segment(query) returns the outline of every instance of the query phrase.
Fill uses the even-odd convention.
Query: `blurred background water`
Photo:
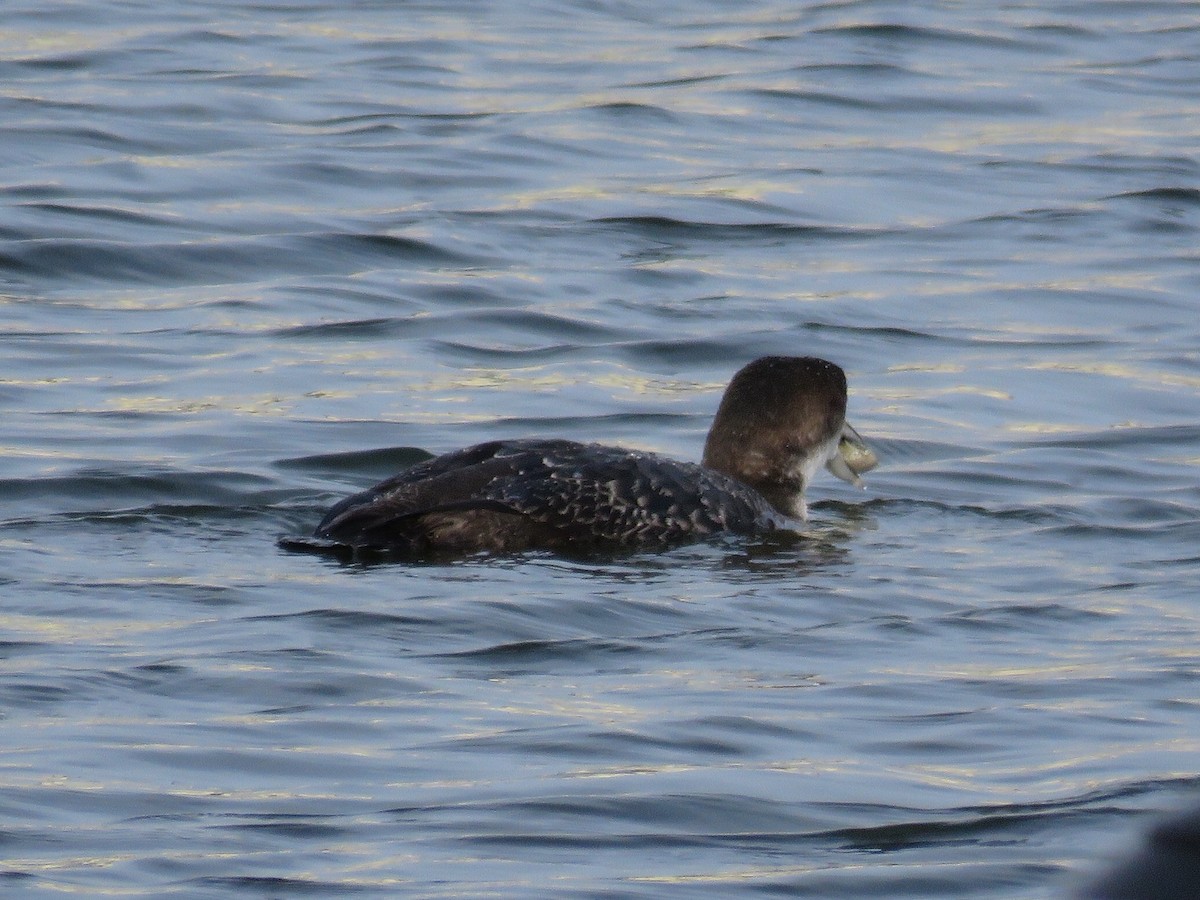
[[[1188,2],[892,3],[361,2],[15,2],[0,13],[0,666],[0,883],[6,896],[111,893],[156,896],[772,896],[936,898],[1057,896],[1124,845],[1151,814],[1194,797],[1200,785],[1200,486],[1200,315],[1200,4]],[[824,355],[849,371],[852,421],[883,458],[863,494],[827,478],[814,489],[812,533],[796,546],[716,545],[589,564],[533,556],[442,565],[347,567],[277,551],[277,536],[309,531],[329,504],[416,458],[496,436],[554,435],[697,457],[721,388],[739,364],[766,353]]]

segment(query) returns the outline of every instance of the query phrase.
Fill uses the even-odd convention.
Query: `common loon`
[[[878,464],[875,456],[845,419],[848,383],[841,367],[819,358],[772,356],[752,361],[734,375],[722,398],[705,445],[702,464],[682,462],[657,454],[559,439],[524,439],[491,441],[429,459],[333,506],[313,533],[315,540],[282,540],[283,547],[357,558],[381,554],[412,558],[432,554],[503,553],[539,549],[579,553],[667,548],[723,533],[752,534],[795,528],[808,515],[803,492],[822,465],[841,479],[861,487],[860,475]]]

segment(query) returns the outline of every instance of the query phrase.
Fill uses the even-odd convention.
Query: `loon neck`
[[[748,446],[740,449],[738,442],[725,441],[719,436],[714,440],[711,432],[702,462],[705,466],[728,476],[754,489],[779,512],[786,516],[802,520],[808,517],[804,491],[816,473],[836,450],[837,438],[829,440],[803,453],[793,448],[778,447],[774,452]]]

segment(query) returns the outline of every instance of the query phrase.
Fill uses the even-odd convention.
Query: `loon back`
[[[334,506],[315,530],[315,536],[352,549],[415,555],[432,552],[511,552],[535,548],[585,551],[668,547],[722,532],[749,534],[787,526],[788,522],[758,492],[714,470],[654,454],[564,440],[510,440],[489,442],[430,459]]]

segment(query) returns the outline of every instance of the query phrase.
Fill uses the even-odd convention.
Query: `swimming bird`
[[[861,487],[860,475],[877,465],[876,457],[846,420],[847,382],[843,370],[832,362],[812,357],[769,356],[751,362],[734,375],[723,396],[708,435],[701,464],[678,461],[659,454],[560,439],[519,439],[490,441],[429,459],[333,506],[314,531],[314,540],[283,540],[284,548],[325,552],[353,559],[382,554],[413,558],[434,554],[505,553],[540,549],[571,553],[663,549],[721,534],[752,535],[782,529],[796,530],[807,516],[804,492],[822,465],[841,479]]]

